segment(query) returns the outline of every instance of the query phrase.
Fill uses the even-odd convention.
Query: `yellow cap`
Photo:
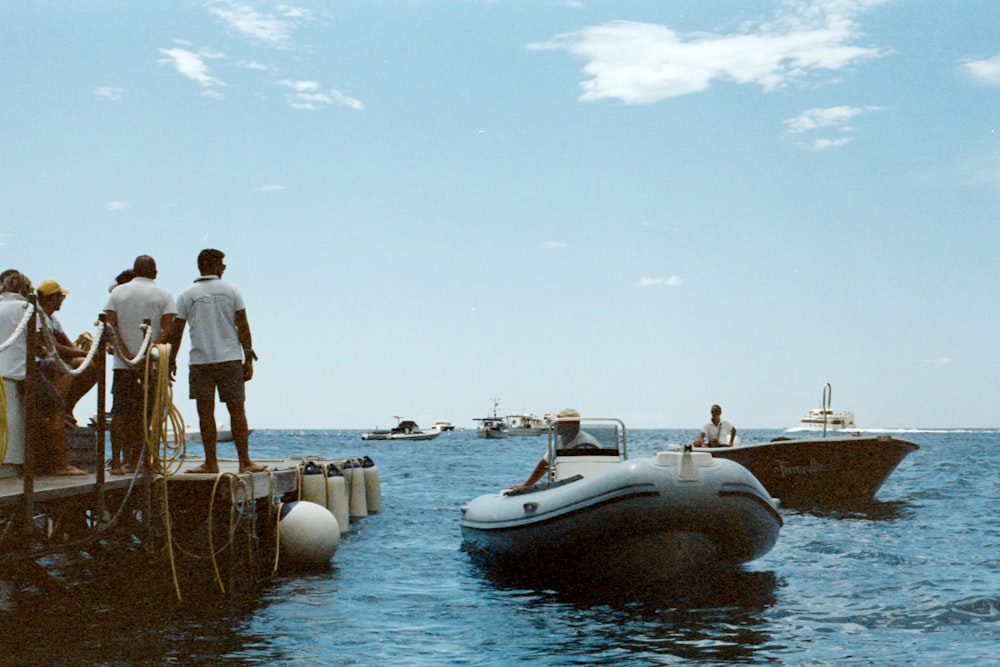
[[[63,289],[57,281],[50,279],[48,279],[41,282],[37,287],[38,294],[44,296],[50,296],[59,293],[65,295],[70,294],[68,290]]]
[[[561,409],[557,414],[557,418],[580,418],[580,413],[574,409]]]

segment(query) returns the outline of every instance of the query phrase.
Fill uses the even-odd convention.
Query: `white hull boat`
[[[399,440],[422,441],[431,440],[439,436],[443,431],[435,429],[430,429],[426,431],[421,430],[415,422],[410,420],[399,421],[397,426],[390,430],[381,430],[377,429],[362,436],[362,440]]]
[[[848,430],[857,429],[853,412],[838,412],[831,409],[830,405],[832,398],[832,385],[828,383],[824,386],[822,398],[822,407],[810,409],[800,420],[798,428],[786,429],[790,432],[799,431],[818,431],[825,432],[829,430]]]
[[[622,449],[605,446],[599,449],[554,450],[555,465],[547,484],[480,496],[463,507],[460,525],[466,550],[490,563],[561,569],[586,562],[588,573],[613,574],[632,573],[655,577],[702,565],[737,565],[757,559],[772,549],[783,525],[775,502],[756,478],[741,465],[697,451],[664,451],[653,457],[625,461],[624,428],[622,424]]]
[[[528,413],[530,414],[509,415],[505,418],[507,427],[507,434],[511,437],[531,437],[541,435],[547,433],[550,421],[548,416],[544,417]]]
[[[481,422],[477,429],[477,437],[483,439],[502,439],[508,437],[508,428],[506,420],[497,414],[499,403],[499,399],[494,399],[494,407],[492,416],[481,418],[475,418],[474,421]]]

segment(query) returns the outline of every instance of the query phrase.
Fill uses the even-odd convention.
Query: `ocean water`
[[[473,431],[455,431],[428,442],[362,442],[359,431],[256,431],[250,444],[255,458],[320,455],[332,458],[368,454],[379,467],[384,509],[356,524],[327,569],[305,573],[278,573],[254,596],[230,600],[208,591],[179,603],[150,589],[161,573],[118,569],[116,576],[75,582],[70,577],[51,591],[22,592],[2,583],[0,590],[0,664],[456,665],[699,664],[710,665],[787,664],[930,665],[997,664],[1000,635],[1000,463],[1000,431],[942,429],[893,433],[920,445],[887,480],[873,506],[857,511],[782,510],[785,525],[774,550],[740,569],[684,575],[671,582],[601,585],[515,580],[481,569],[460,548],[459,507],[471,498],[525,480],[545,447],[544,438],[479,441]],[[693,440],[694,431],[642,430],[628,432],[631,456],[651,455],[669,443]],[[748,442],[781,435],[781,431],[741,431]]]

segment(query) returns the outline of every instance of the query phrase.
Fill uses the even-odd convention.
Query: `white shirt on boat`
[[[151,344],[156,342],[160,335],[163,316],[176,314],[175,302],[171,294],[156,284],[152,278],[136,277],[129,282],[121,285],[112,291],[105,310],[116,313],[118,333],[127,347],[131,355],[137,354],[144,339],[144,333],[141,327],[146,319],[150,320],[151,328]],[[114,369],[127,369],[131,367],[116,354],[114,358]]]
[[[710,421],[703,427],[702,431],[705,435],[706,441],[706,446],[729,446],[729,442],[731,434],[734,428],[728,421],[721,420],[718,426]]]

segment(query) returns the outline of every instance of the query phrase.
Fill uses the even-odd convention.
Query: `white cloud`
[[[673,275],[668,277],[642,277],[632,285],[640,288],[666,286],[664,287],[678,287],[684,282],[679,276]]]
[[[204,88],[210,88],[225,85],[221,80],[209,74],[205,59],[212,59],[225,58],[223,54],[207,52],[196,53],[187,49],[176,47],[169,49],[160,49],[160,53],[167,57],[159,59],[159,63],[173,65],[180,74],[199,83]]]
[[[982,60],[969,60],[964,63],[963,67],[967,74],[974,80],[978,82],[990,85],[1000,85],[1000,54],[991,58]]]
[[[797,117],[783,121],[790,133],[800,133],[816,129],[844,125],[853,118],[863,113],[864,109],[844,105],[825,108],[815,108],[807,110]]]
[[[122,211],[131,207],[129,203],[121,201],[110,201],[105,204],[105,209],[112,212],[117,212]]]
[[[566,247],[566,243],[555,241],[546,241],[541,244],[539,248],[546,249],[558,249]]]
[[[769,23],[762,23],[743,32],[728,34],[697,33],[682,35],[662,25],[625,21],[615,21],[556,36],[548,42],[528,44],[527,48],[538,50],[564,50],[585,61],[582,101],[617,99],[629,104],[645,104],[705,90],[713,83],[725,81],[741,84],[755,84],[769,91],[815,73],[836,71],[856,63],[883,55],[879,49],[852,45],[862,35],[854,17],[883,0],[814,0],[787,3],[792,10]]]
[[[279,83],[293,91],[287,94],[288,103],[295,109],[313,110],[335,103],[360,111],[364,109],[363,103],[359,100],[347,96],[334,89],[324,93],[320,89],[320,83],[313,81],[295,81],[286,79]]]
[[[952,358],[948,356],[943,356],[933,361],[934,365],[941,365],[943,366],[952,364]]]
[[[246,3],[223,0],[209,7],[209,11],[230,27],[249,38],[279,48],[286,47],[290,41],[292,31],[296,28],[299,21],[309,19],[311,14],[308,10],[287,5],[277,6],[278,14],[257,12],[251,5]]]
[[[121,99],[124,89],[115,87],[103,86],[94,90],[94,94],[100,97],[111,100],[116,100]]]
[[[823,138],[815,141],[812,146],[812,150],[819,151],[826,150],[843,146],[850,142],[853,138],[847,137],[843,138],[837,139],[829,139]]]

